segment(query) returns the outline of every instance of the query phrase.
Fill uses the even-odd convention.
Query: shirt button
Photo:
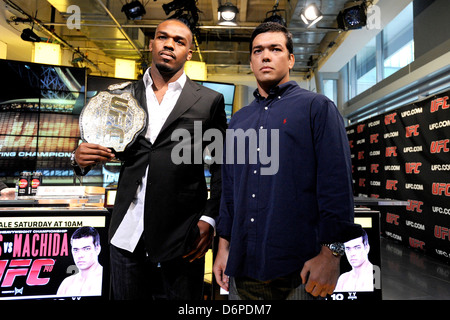
[[[260,129],[263,129],[263,126],[260,126]]]
[[[257,170],[254,170],[253,173],[256,174],[257,174]]]
[[[253,222],[254,222],[254,218],[251,218],[250,221]]]
[[[268,110],[268,107],[267,106],[263,109]]]
[[[255,198],[257,196],[254,194],[252,194],[252,198]]]
[[[278,96],[278,99],[281,99],[281,96]]]

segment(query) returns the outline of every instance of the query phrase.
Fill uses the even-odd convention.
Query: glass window
[[[383,33],[383,47],[384,57],[383,68],[384,66],[383,74],[384,78],[389,76],[409,64],[414,60],[413,20],[413,5],[411,2],[399,15],[384,28]]]
[[[336,104],[337,104],[337,81],[333,79],[324,79],[323,82],[324,95],[326,96]]]
[[[367,44],[362,50],[357,53],[356,58],[356,76],[357,80],[356,87],[356,93],[357,95],[361,93],[371,87],[377,83],[376,72],[376,39],[374,38],[367,43]]]

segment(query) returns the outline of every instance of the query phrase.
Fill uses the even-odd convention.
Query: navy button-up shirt
[[[231,119],[227,133],[222,178],[223,187],[220,213],[217,224],[217,231],[220,236],[230,241],[230,250],[225,273],[230,276],[247,276],[264,281],[300,271],[304,263],[319,253],[321,244],[349,240],[360,235],[359,226],[353,224],[353,199],[350,152],[343,121],[335,105],[326,97],[300,88],[295,82],[291,81],[273,89],[267,98],[263,98],[255,90],[255,101],[238,111]]]

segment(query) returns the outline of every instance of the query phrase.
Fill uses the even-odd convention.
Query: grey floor
[[[392,240],[381,238],[381,263],[382,285],[382,294],[383,300],[450,300],[450,265],[434,258],[426,255],[421,252],[414,250]]]

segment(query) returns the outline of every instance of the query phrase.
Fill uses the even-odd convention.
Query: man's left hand
[[[305,291],[316,297],[320,296],[324,297],[329,294],[332,294],[335,288],[340,272],[340,257],[334,256],[329,248],[323,246],[320,253],[315,257],[306,262],[301,272],[302,283],[305,284]]]
[[[202,258],[207,252],[211,245],[214,235],[214,228],[208,223],[204,221],[200,220],[197,225],[199,229],[199,236],[196,240],[194,244],[194,249],[184,256],[183,258],[189,259],[190,262],[194,261],[195,259]]]

